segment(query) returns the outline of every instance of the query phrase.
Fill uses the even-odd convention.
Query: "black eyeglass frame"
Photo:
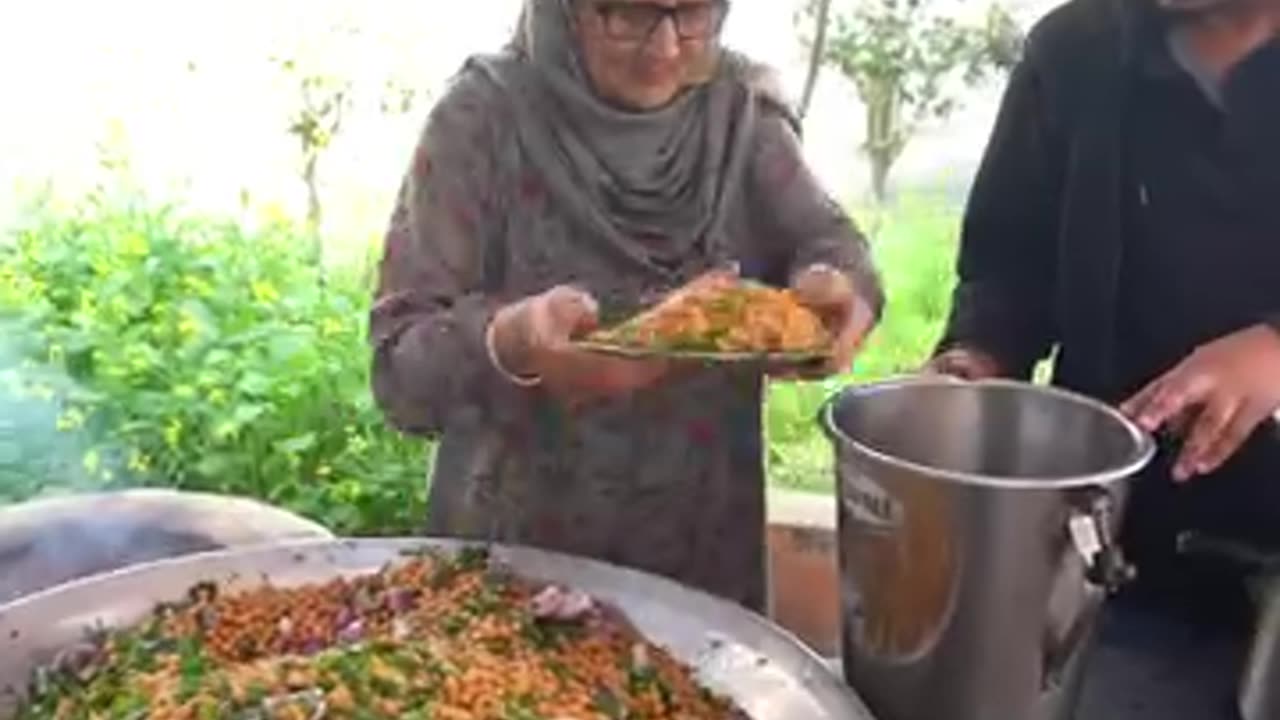
[[[716,36],[722,29],[730,7],[730,0],[710,0],[694,4],[690,3],[671,5],[652,3],[643,3],[621,2],[617,0],[599,0],[593,3],[593,8],[599,16],[606,34],[610,39],[628,42],[646,42],[651,38],[663,21],[669,19],[680,41],[690,41],[703,40]],[[654,21],[644,32],[635,34],[618,33],[612,30],[610,20],[616,12],[626,7],[635,7],[638,5],[654,12]],[[713,14],[713,21],[707,29],[691,33],[683,32],[680,23],[681,11],[691,7],[709,7]]]

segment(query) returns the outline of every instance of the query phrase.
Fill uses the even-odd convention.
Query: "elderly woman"
[[[863,238],[802,162],[794,119],[763,69],[719,46],[728,3],[721,0],[527,0],[512,45],[500,54],[470,59],[429,116],[391,219],[371,323],[374,396],[392,423],[406,433],[440,438],[430,490],[428,533],[539,546],[656,572],[760,610],[764,604],[764,474],[761,424],[764,369],[745,365],[693,367],[608,358],[575,350],[569,340],[595,326],[599,317],[632,311],[646,300],[721,267],[736,265],[743,275],[781,286],[791,284],[826,319],[838,338],[833,370],[846,365],[882,310],[882,293]]]

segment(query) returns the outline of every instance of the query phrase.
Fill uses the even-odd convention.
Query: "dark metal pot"
[[[1248,572],[1252,578],[1251,586],[1256,608],[1254,633],[1244,664],[1239,688],[1238,705],[1242,720],[1275,720],[1280,717],[1280,554],[1267,554],[1245,544],[1188,531],[1179,538],[1179,549],[1183,554],[1214,558],[1234,563]]]

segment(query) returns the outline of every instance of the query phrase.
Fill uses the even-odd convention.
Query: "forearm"
[[[444,431],[457,412],[477,411],[491,421],[498,422],[526,401],[529,390],[515,383],[494,364],[486,339],[487,331],[497,310],[496,303],[477,295],[467,295],[456,300],[448,310],[426,311],[411,309],[415,298],[395,295],[382,298],[373,309],[374,351],[371,371],[374,398],[390,422],[404,432],[417,435],[434,436]]]

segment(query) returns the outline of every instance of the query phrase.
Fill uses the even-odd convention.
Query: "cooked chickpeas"
[[[104,643],[87,682],[58,682],[36,693],[18,715],[20,720],[108,717],[130,720],[205,720],[209,718],[259,717],[280,720],[387,718],[455,720],[730,720],[746,716],[699,686],[688,669],[658,647],[646,643],[616,612],[602,612],[581,622],[551,623],[536,619],[529,607],[537,589],[519,581],[489,577],[486,563],[464,554],[455,559],[423,555],[366,576],[292,588],[262,587],[240,592],[193,591],[191,601],[141,626],[114,633]]]

